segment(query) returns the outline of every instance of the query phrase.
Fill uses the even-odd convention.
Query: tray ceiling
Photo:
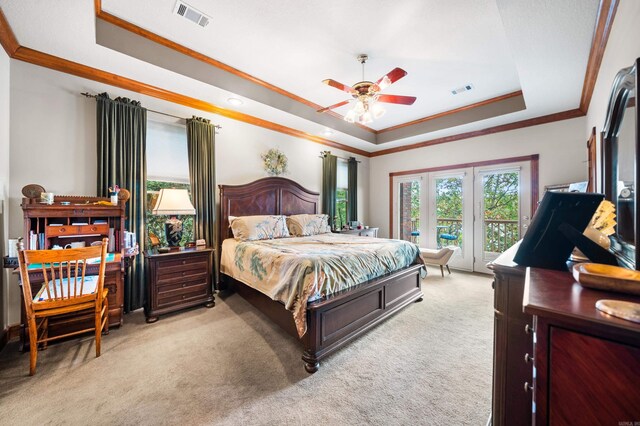
[[[369,125],[374,132],[521,90],[526,105],[468,122],[451,121],[441,128],[416,127],[414,132],[402,132],[383,138],[381,133],[372,138],[359,131],[344,130],[347,123],[326,122],[261,99],[254,101],[250,91],[243,93],[244,105],[235,107],[226,103],[226,98],[236,95],[232,87],[217,87],[215,81],[206,81],[128,54],[96,44],[96,20],[93,2],[66,0],[51,2],[0,0],[0,5],[21,45],[233,109],[313,134],[320,134],[327,126],[336,129],[331,139],[344,144],[372,151],[512,122],[578,108],[598,7],[598,0],[461,0],[448,2],[417,0],[398,2],[363,0],[346,2],[334,0],[300,2],[293,0],[266,2],[239,0],[231,2],[189,0],[189,4],[212,17],[208,27],[202,28],[174,14],[175,0],[102,0],[102,10],[121,19],[230,66],[318,105],[325,106],[347,99],[348,95],[320,83],[328,77],[350,85],[361,80],[361,67],[355,58],[360,52],[370,56],[365,69],[365,79],[375,80],[398,65],[409,73],[384,93],[417,96],[413,106],[385,105],[387,114]],[[475,87],[471,91],[452,96],[451,90],[470,83]],[[335,111],[343,116],[349,107],[341,107]]]

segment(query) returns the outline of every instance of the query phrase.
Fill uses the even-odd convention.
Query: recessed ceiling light
[[[321,133],[326,136],[330,136],[334,134],[334,131],[330,129],[326,129]]]
[[[243,105],[243,101],[241,99],[237,98],[234,98],[232,97],[227,99],[227,102],[235,106],[238,106]]]

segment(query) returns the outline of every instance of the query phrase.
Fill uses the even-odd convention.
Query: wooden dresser
[[[517,243],[489,265],[494,273],[494,341],[492,407],[492,424],[502,426],[530,425],[532,406],[531,395],[524,390],[524,382],[532,382],[532,370],[525,360],[525,354],[531,354],[533,350],[532,329],[532,316],[524,313],[522,303],[524,291],[526,268],[519,266],[512,261],[519,246]]]
[[[640,423],[640,324],[608,316],[595,309],[596,300],[605,299],[627,300],[640,303],[640,297],[587,289],[575,282],[569,273],[533,268],[527,271],[524,306],[525,312],[534,316],[535,341],[532,367],[536,373],[532,383],[527,384],[527,390],[533,393],[534,410],[533,425],[632,425]]]
[[[147,279],[147,303],[145,308],[146,322],[151,323],[157,321],[160,315],[195,306],[202,305],[212,308],[215,304],[212,289],[212,262],[213,248],[180,248],[182,249],[165,253],[150,251],[145,254],[147,265],[146,273]]]

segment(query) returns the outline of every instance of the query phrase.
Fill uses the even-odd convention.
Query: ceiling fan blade
[[[391,71],[377,81],[374,86],[376,92],[384,89],[403,77],[407,75],[406,71],[400,68],[396,67]]]
[[[347,104],[352,100],[347,100],[336,104],[323,108],[317,111],[318,112],[324,112],[328,110],[342,106]]]
[[[393,95],[383,94],[378,96],[377,101],[381,102],[398,104],[409,105],[413,104],[417,98],[411,96]]]
[[[327,79],[322,81],[324,83],[340,90],[351,94],[356,94],[356,91],[351,87],[343,84],[331,79]]]

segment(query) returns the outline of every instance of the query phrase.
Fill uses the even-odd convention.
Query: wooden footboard
[[[421,265],[413,265],[402,270],[369,281],[321,300],[310,303],[307,310],[307,333],[301,338],[304,348],[302,357],[307,372],[314,373],[319,369],[319,361],[412,302],[422,300],[420,272]],[[292,314],[284,308],[284,304],[272,300],[256,290],[225,275],[225,279],[242,296],[290,334],[297,336]]]

